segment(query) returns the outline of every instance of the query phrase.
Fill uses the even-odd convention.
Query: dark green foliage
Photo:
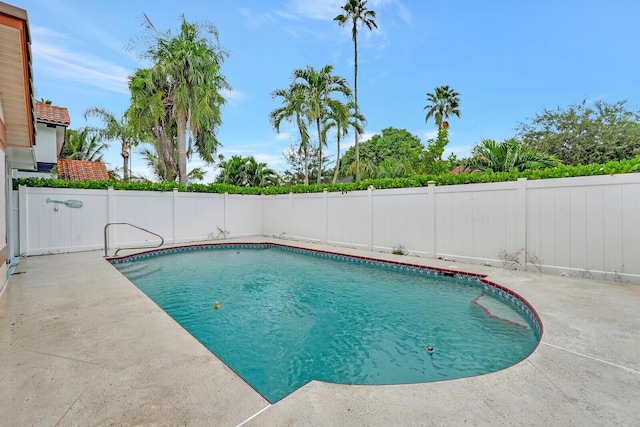
[[[472,151],[472,157],[468,162],[468,167],[472,170],[482,171],[490,169],[494,171],[509,171],[513,169],[520,171],[531,169],[543,169],[557,166],[559,162],[553,156],[530,149],[527,145],[515,138],[510,138],[500,142],[489,139],[485,139],[479,144],[474,147]]]
[[[527,123],[521,123],[518,127],[519,136],[534,150],[551,154],[563,163],[572,165],[594,163],[603,163],[613,160],[629,159],[640,154],[640,111],[631,109],[626,105],[626,101],[619,101],[612,104],[601,101],[594,102],[592,107],[584,100],[580,103],[572,105],[565,109],[559,107],[554,110],[546,109]]]
[[[276,186],[263,188],[249,187],[241,187],[225,184],[192,184],[186,189],[178,183],[172,182],[162,182],[158,183],[148,182],[90,181],[79,182],[40,178],[20,178],[13,181],[14,191],[18,186],[91,189],[106,189],[110,186],[117,190],[162,191],[172,191],[175,187],[179,191],[215,193],[243,194],[247,195],[264,194],[312,193],[326,190],[330,192],[346,192],[360,190],[365,190],[372,186],[377,189],[420,187],[427,186],[429,181],[435,181],[437,185],[450,185],[514,181],[519,178],[536,179],[544,179],[585,176],[610,175],[628,173],[640,173],[640,155],[632,159],[608,162],[604,164],[596,164],[572,166],[568,165],[560,165],[554,168],[539,170],[526,170],[522,172],[497,172],[489,171],[480,173],[464,174],[423,175],[404,178],[368,179],[350,183],[333,184],[296,185],[285,187]]]
[[[368,141],[360,144],[359,148],[360,152],[361,172],[363,177],[372,176],[365,173],[366,166],[365,165],[369,163],[373,166],[372,171],[374,175],[381,163],[386,159],[390,157],[394,157],[410,164],[412,171],[418,159],[418,155],[424,148],[418,137],[409,133],[407,130],[390,127],[382,130],[381,134],[376,134]],[[355,173],[350,173],[350,168],[355,159],[355,147],[350,147],[345,153],[341,160],[341,176],[347,176],[351,175],[355,177]]]

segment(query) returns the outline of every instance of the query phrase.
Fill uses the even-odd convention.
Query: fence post
[[[177,242],[176,232],[178,220],[177,218],[178,194],[178,190],[177,188],[173,188],[172,195],[172,236],[173,244],[176,244]]]
[[[288,231],[289,239],[293,239],[293,227],[294,215],[293,196],[293,192],[290,192],[289,194],[290,208],[290,212],[289,229]]]
[[[376,188],[372,185],[368,186],[369,209],[370,213],[369,218],[370,223],[369,230],[369,250],[373,252],[374,234],[374,219],[373,196],[373,190]]]
[[[428,229],[432,237],[428,241],[428,250],[430,254],[432,259],[436,259],[436,219],[435,196],[435,191],[436,181],[428,181],[427,195],[428,209],[428,218],[429,224],[427,224],[427,231]]]
[[[518,260],[521,266],[526,270],[527,252],[527,237],[526,233],[527,227],[527,178],[518,178],[517,183],[517,240],[518,244],[516,250],[522,249]]]
[[[18,193],[19,219],[19,257],[23,254],[28,254],[28,235],[29,231],[28,224],[28,210],[27,195],[28,187],[20,185]]]
[[[223,219],[223,226],[222,231],[223,229],[222,235],[223,233],[223,239],[226,240],[227,234],[227,223],[228,203],[228,196],[229,196],[228,192],[224,192],[224,198]]]
[[[115,192],[113,186],[109,186],[107,189],[107,223],[115,222],[114,214],[115,206]],[[115,232],[114,227],[110,227],[108,231],[108,241],[114,242],[115,237]],[[106,240],[104,243],[106,246]]]
[[[325,188],[323,189],[324,207],[325,231],[324,236],[324,243],[327,244],[328,242],[328,229],[329,225],[328,210],[328,190],[329,189]]]

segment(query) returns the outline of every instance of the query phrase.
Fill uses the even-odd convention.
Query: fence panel
[[[266,236],[283,238],[292,236],[292,195],[272,195],[263,197],[264,215],[264,233]]]
[[[431,221],[426,217],[431,214],[428,208],[427,188],[407,188],[381,191],[377,190],[373,191],[372,199],[373,205],[373,250],[390,251],[396,249],[409,250],[413,253],[421,255],[428,255],[430,246],[428,241],[433,238],[429,225]]]
[[[186,242],[216,238],[221,238],[221,232],[224,228],[224,195],[216,194],[182,193],[175,192],[174,211],[175,242]]]
[[[385,251],[401,246],[405,251],[423,256],[451,258],[460,261],[501,265],[500,255],[522,252],[517,262],[551,273],[568,272],[572,275],[640,283],[640,174],[604,176],[404,189],[268,196],[223,195],[102,190],[83,190],[22,187],[13,194],[14,219],[7,230],[13,254],[24,253],[28,255],[98,249],[103,247],[103,227],[108,222],[120,221],[132,223],[163,235],[168,243],[260,235],[325,242],[335,245]],[[155,238],[133,229],[113,229],[110,246],[147,244]],[[47,202],[47,200],[82,200],[83,207],[78,209]]]
[[[371,191],[356,191],[343,194],[339,193],[327,193],[327,239],[328,243],[340,246],[347,246],[365,248],[371,248],[372,230]]]
[[[327,225],[325,208],[326,208],[326,193],[312,193],[310,194],[297,194],[293,195],[292,212],[292,229],[291,234],[294,239],[317,241],[326,242],[326,237]]]
[[[26,253],[31,255],[92,250],[101,248],[103,239],[103,228],[106,223],[107,211],[106,190],[66,190],[62,194],[58,189],[48,188],[30,188],[24,191],[23,198],[19,197],[20,221],[26,221],[26,231],[25,235],[20,235],[20,253]],[[50,202],[53,200],[61,201],[78,200],[82,202],[82,208],[72,208],[60,203]]]
[[[263,204],[261,196],[235,195],[227,195],[226,199],[225,230],[228,237],[240,237],[261,235],[263,232]]]

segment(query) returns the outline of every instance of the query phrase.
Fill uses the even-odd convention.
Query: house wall
[[[45,124],[41,123],[37,123],[36,145],[34,147],[36,162],[56,163],[57,159],[57,141],[56,128],[49,127]]]
[[[0,198],[0,214],[1,218],[0,223],[0,290],[3,290],[3,285],[6,279],[8,254],[6,221],[7,209],[7,190],[6,192],[7,174],[5,152],[4,144],[0,143],[0,187],[2,195]],[[0,123],[4,124],[1,116],[0,118]]]
[[[37,131],[36,138],[36,143],[33,148],[34,148],[35,158],[37,162],[52,163],[57,163],[57,139],[56,128],[47,127],[47,124],[37,123],[36,127]],[[45,178],[50,178],[52,177],[50,173],[46,172],[25,171],[19,170],[17,173],[17,177],[22,178],[30,177]]]
[[[103,248],[102,229],[107,222],[127,221],[163,235],[167,243],[175,243],[259,235],[294,240],[314,241],[331,245],[390,252],[398,248],[411,255],[498,266],[506,265],[551,273],[640,283],[640,187],[640,174],[620,175],[496,183],[402,189],[264,196],[221,195],[171,192],[167,193],[30,188],[22,187],[19,192],[20,251],[28,255]],[[110,234],[109,247],[145,245],[154,242],[154,237],[125,226],[114,226]],[[83,200],[84,206],[80,209],[46,203],[46,198]]]

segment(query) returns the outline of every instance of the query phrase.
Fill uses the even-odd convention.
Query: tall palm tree
[[[337,151],[334,175],[332,183],[335,184],[339,175],[340,163],[340,149],[341,137],[347,135],[349,127],[353,127],[356,132],[363,133],[363,127],[366,123],[366,119],[356,110],[354,101],[345,104],[337,100],[330,100],[326,121],[324,126],[325,138],[326,140],[326,133],[335,127],[337,143]]]
[[[340,94],[347,98],[351,97],[351,91],[346,80],[342,77],[333,74],[333,65],[326,65],[317,71],[313,66],[308,66],[304,69],[297,69],[293,71],[291,90],[298,94],[302,97],[303,109],[307,119],[311,122],[315,122],[317,129],[319,153],[318,152],[319,165],[317,177],[317,184],[321,183],[322,175],[322,147],[327,144],[323,137],[322,124],[328,108],[329,102],[334,94]]]
[[[358,24],[362,24],[370,30],[378,27],[374,20],[376,17],[376,12],[367,8],[367,0],[348,0],[341,8],[343,12],[333,19],[338,22],[340,26],[345,26],[349,21],[352,25],[352,39],[354,43],[354,97],[356,108],[356,113],[359,113],[357,82],[358,68],[358,55],[357,42]],[[360,180],[359,163],[359,135],[357,130],[355,136],[356,173],[356,180]]]
[[[298,153],[303,155],[304,159],[304,184],[309,185],[309,161],[308,157],[310,140],[305,117],[303,98],[302,93],[293,91],[291,86],[286,89],[277,89],[272,92],[272,98],[281,98],[282,105],[271,112],[269,117],[272,125],[277,133],[279,133],[282,120],[290,121],[295,120],[300,136],[300,144],[298,149]]]
[[[201,158],[205,163],[213,163],[213,156],[219,144],[216,138],[215,130],[221,123],[220,107],[226,102],[220,91],[230,88],[220,70],[227,53],[220,47],[217,29],[212,24],[195,24],[187,22],[183,15],[181,19],[180,32],[174,36],[170,31],[159,33],[145,14],[147,30],[154,36],[143,57],[152,61],[153,65],[151,69],[157,80],[169,82],[167,97],[172,106],[172,111],[176,124],[176,139],[178,158],[178,174],[182,185],[187,185],[186,165],[187,157],[187,134],[191,134],[190,143],[194,143]],[[202,33],[213,36],[214,42]]]
[[[77,130],[67,129],[66,134],[66,139],[62,150],[60,156],[62,158],[73,160],[98,161],[102,161],[103,157],[103,151],[108,148],[108,144],[104,143],[100,143],[99,139],[94,129],[88,128],[82,128]]]
[[[175,121],[172,116],[172,105],[168,96],[168,82],[157,79],[151,69],[138,69],[129,79],[129,88],[131,96],[130,105],[125,114],[127,120],[138,140],[154,144],[155,150],[162,165],[162,179],[168,181],[174,181],[178,175],[178,170],[175,158],[175,136],[176,132]]]
[[[427,93],[428,104],[424,108],[427,112],[425,119],[427,122],[433,116],[439,131],[443,127],[449,128],[447,120],[449,116],[454,115],[460,118],[460,97],[459,99],[460,94],[452,89],[448,85],[436,87],[434,93]]]
[[[84,118],[95,117],[99,118],[105,127],[98,129],[98,139],[102,141],[119,140],[121,147],[121,155],[123,158],[123,180],[129,181],[129,170],[128,165],[129,161],[130,147],[137,145],[134,130],[129,125],[125,116],[120,119],[118,119],[110,112],[103,108],[94,107],[86,110],[84,114]]]
[[[468,165],[470,169],[483,171],[491,168],[494,172],[507,172],[513,169],[520,171],[527,169],[542,169],[556,166],[560,163],[556,158],[548,154],[531,150],[527,145],[515,138],[512,138],[499,142],[489,139],[485,139],[473,148],[471,153],[472,157]]]

